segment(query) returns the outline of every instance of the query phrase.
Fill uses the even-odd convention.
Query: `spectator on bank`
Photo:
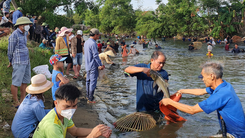
[[[3,7],[3,3],[7,0],[3,0],[0,4],[0,8],[2,12]]]
[[[31,25],[28,25],[33,23],[26,17],[20,17],[22,18],[18,18],[15,25],[17,28],[11,35],[9,38],[8,53],[9,64],[8,67],[13,66],[12,79],[11,92],[13,96],[14,105],[17,109],[18,107],[25,97],[27,84],[30,83],[31,77],[31,69],[29,55],[29,51],[27,47],[27,37],[30,26]],[[21,96],[19,101],[17,96],[18,92],[18,87],[20,87]]]
[[[40,24],[36,22],[35,31],[34,29],[35,37],[35,42],[40,43],[40,41],[42,33],[42,28]]]
[[[49,33],[48,28],[48,24],[44,22],[42,25],[42,29],[43,27],[42,31],[43,39],[47,39],[48,40]]]
[[[63,57],[67,57],[66,62],[68,65],[66,71],[66,75],[68,75],[72,76],[72,74],[69,74],[69,71],[71,67],[72,63],[72,58],[70,56],[70,52],[69,39],[68,35],[72,30],[73,29],[69,29],[65,27],[63,27],[62,26],[61,31],[56,40],[55,53],[56,54],[58,54],[62,56]],[[64,69],[62,69],[63,74],[64,73]]]
[[[57,35],[59,31],[58,27],[56,30],[55,28],[55,30],[49,37],[49,39],[53,47],[54,49],[56,44],[55,41],[57,37]]]
[[[84,51],[83,50],[84,42],[83,44],[84,40],[82,36],[83,34],[84,33],[80,30],[78,30],[76,36],[71,39],[71,49],[73,61],[73,68],[75,75],[73,78],[76,79],[80,76],[79,73],[79,72],[81,68]]]
[[[4,16],[0,14],[0,26],[3,27],[8,27],[9,28],[13,26],[12,21],[8,19],[9,15],[9,13],[6,13],[5,16]]]
[[[4,15],[8,13],[9,13],[10,8],[10,4],[11,0],[6,0],[3,4],[3,10],[2,11]]]
[[[14,117],[11,128],[14,137],[19,138],[25,138],[32,137],[33,134],[38,124],[43,118],[50,110],[51,109],[43,109],[45,108],[44,103],[45,101],[44,96],[44,92],[48,91],[53,85],[53,83],[47,80],[44,74],[39,74],[34,76],[31,79],[31,85],[30,85],[25,89],[28,94],[20,105]]]
[[[23,9],[20,7],[18,7],[16,11],[13,12],[13,18],[12,23],[15,25],[18,18],[22,17],[23,16],[22,11]]]
[[[52,49],[48,46],[47,45],[48,40],[44,39],[43,39],[41,44],[38,46],[43,49],[47,49],[49,50]],[[52,48],[53,48],[53,47],[52,46]]]

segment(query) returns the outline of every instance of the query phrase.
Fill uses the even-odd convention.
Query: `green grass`
[[[6,121],[11,125],[14,115],[16,111],[12,106],[12,102],[7,102],[2,96],[1,92],[3,89],[7,89],[10,93],[10,89],[12,81],[12,67],[8,68],[7,67],[9,63],[8,56],[7,57],[8,43],[8,38],[9,36],[5,37],[2,37],[0,41],[0,89],[0,116],[2,116],[3,122]],[[52,54],[52,50],[45,50],[38,47],[39,44],[37,44],[33,42],[28,41],[27,45],[29,49],[29,54],[31,65],[31,69],[39,65],[43,65],[47,64],[51,68],[52,68],[50,64],[49,63],[49,59],[53,53]],[[10,131],[4,132],[1,127],[0,129],[0,135],[6,137],[13,137],[11,132],[8,132]],[[50,90],[45,93],[45,97],[47,98],[51,97],[51,92]],[[35,74],[32,70],[30,75],[34,76]],[[0,125],[1,126],[1,122]]]

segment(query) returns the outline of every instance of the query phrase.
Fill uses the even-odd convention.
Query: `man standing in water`
[[[132,76],[136,76],[137,78],[137,90],[136,95],[137,107],[137,111],[146,111],[150,112],[159,111],[159,103],[162,99],[163,97],[163,93],[161,92],[157,93],[158,87],[158,86],[153,87],[154,82],[150,76],[150,74],[149,74],[151,69],[160,73],[165,80],[166,81],[168,81],[168,73],[164,70],[162,69],[164,65],[166,60],[166,56],[160,51],[154,51],[151,57],[151,63],[147,64],[143,64],[143,63],[135,65],[136,66],[130,66],[125,69],[125,72],[129,73]]]
[[[170,105],[184,112],[191,114],[195,114],[200,112],[204,112],[208,114],[216,110],[217,110],[219,122],[221,126],[224,125],[221,129],[226,128],[227,132],[232,135],[237,138],[241,138],[245,137],[245,118],[243,109],[242,105],[231,84],[222,79],[223,73],[223,68],[220,64],[212,62],[204,64],[202,68],[203,68],[201,73],[203,77],[203,81],[207,88],[205,89],[182,89],[177,92],[177,94],[186,94],[199,95],[210,94],[210,97],[194,106],[191,106],[184,104],[176,102],[168,98],[165,98],[160,102],[165,105]],[[226,134],[226,132],[222,133]]]
[[[96,103],[94,100],[94,92],[96,87],[98,75],[98,69],[103,70],[105,67],[102,65],[97,48],[96,40],[98,40],[100,35],[100,33],[98,29],[94,28],[90,30],[90,38],[86,41],[84,45],[85,61],[85,65],[87,74],[86,81],[86,89],[87,93],[88,103]]]

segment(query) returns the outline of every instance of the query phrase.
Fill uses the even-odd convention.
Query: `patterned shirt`
[[[9,62],[11,62],[13,64],[29,64],[29,51],[27,47],[27,36],[28,32],[24,32],[24,34],[18,27],[17,30],[14,31],[9,38],[8,53]]]

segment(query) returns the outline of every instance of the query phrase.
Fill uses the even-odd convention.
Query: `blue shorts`
[[[25,65],[23,64],[13,64],[12,67],[13,65],[12,80],[12,85],[17,86],[17,87],[21,86],[22,82],[24,84],[29,84],[31,80],[31,70],[30,63]]]
[[[74,66],[78,64],[78,65],[82,65],[82,61],[83,55],[82,53],[77,53],[75,57],[74,59],[73,57],[73,64]]]

